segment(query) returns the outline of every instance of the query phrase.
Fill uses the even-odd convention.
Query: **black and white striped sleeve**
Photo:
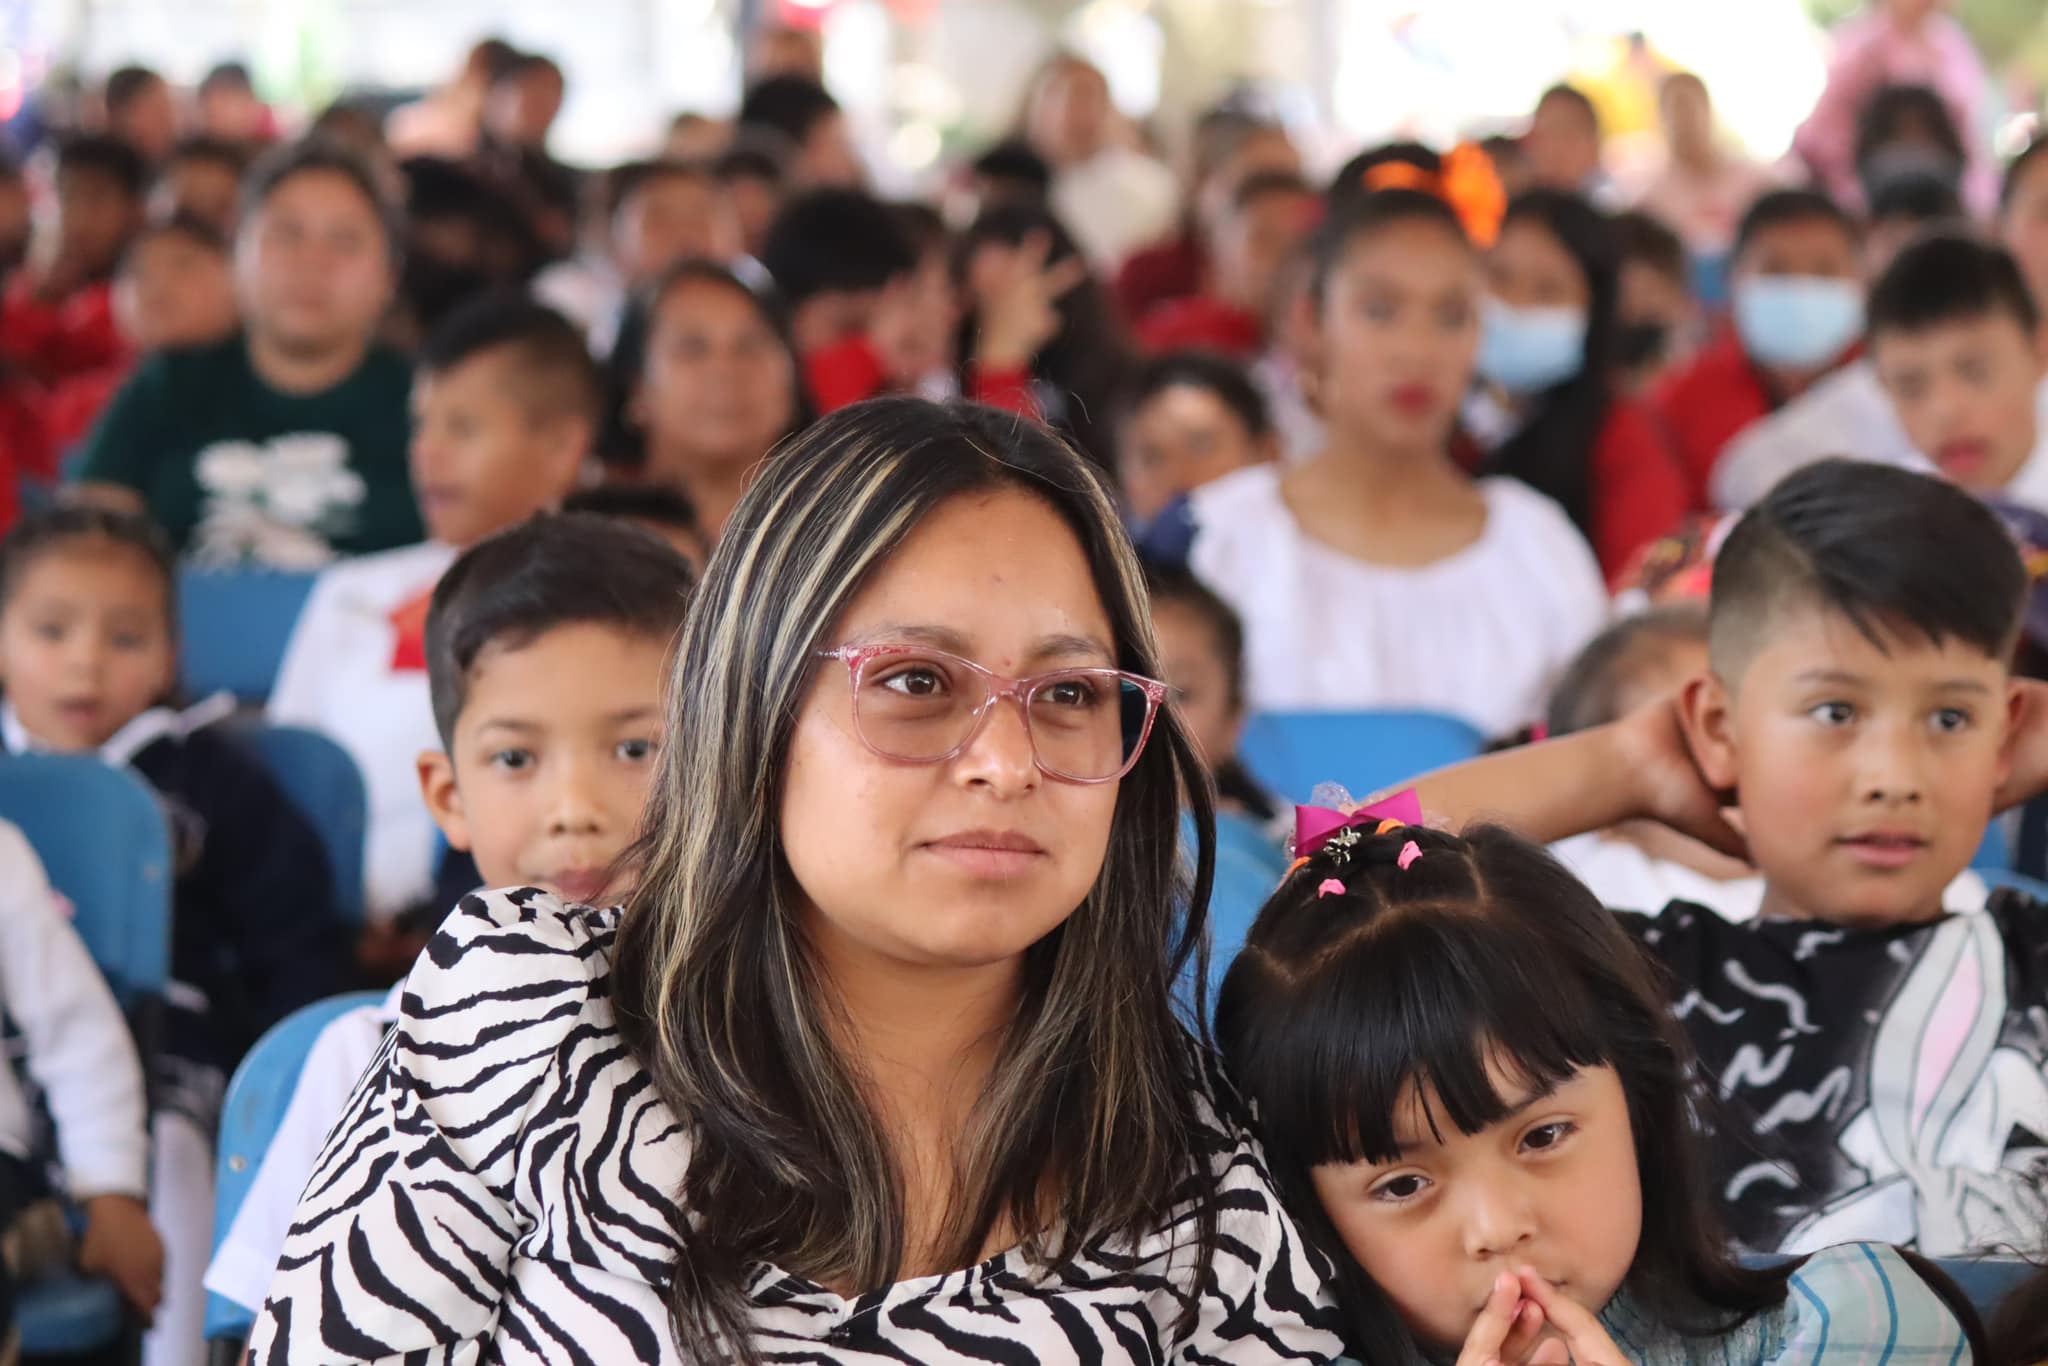
[[[387,1362],[466,1366],[484,1356],[501,1314],[515,1242],[528,1230],[514,1190],[528,1114],[548,1091],[559,1053],[589,1005],[601,951],[584,912],[567,911],[539,892],[511,892],[465,898],[408,978],[398,1025],[327,1140],[305,1192],[251,1342],[252,1360],[262,1366]]]

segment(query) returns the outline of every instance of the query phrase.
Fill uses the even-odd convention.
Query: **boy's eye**
[[[654,741],[644,738],[636,738],[622,741],[615,747],[615,753],[618,758],[631,762],[642,762],[651,757],[654,749]]]
[[[133,632],[119,632],[112,635],[112,644],[118,649],[124,651],[134,651],[142,649],[146,646],[147,642],[143,635]]]
[[[1385,1179],[1370,1190],[1369,1198],[1377,1202],[1392,1204],[1406,1203],[1420,1196],[1430,1184],[1426,1178],[1416,1173],[1400,1173]]]
[[[497,751],[491,755],[488,761],[491,766],[513,772],[523,771],[534,765],[535,759],[531,751],[517,748],[510,748]]]
[[[1808,713],[1811,718],[1825,726],[1835,727],[1847,725],[1855,718],[1855,708],[1846,702],[1835,701],[1822,703],[1812,708]]]
[[[61,640],[65,633],[65,627],[60,623],[52,621],[36,623],[33,628],[33,632],[36,637],[43,640],[53,642]]]
[[[1932,719],[1933,727],[1939,732],[1945,734],[1959,733],[1969,728],[1973,719],[1969,711],[1956,707],[1946,707],[1935,710]]]
[[[1556,1121],[1531,1130],[1523,1137],[1522,1144],[1525,1150],[1545,1151],[1555,1148],[1575,1131],[1576,1127],[1571,1121]]]

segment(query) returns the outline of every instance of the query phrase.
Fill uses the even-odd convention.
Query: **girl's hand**
[[[984,247],[992,262],[978,294],[978,336],[976,364],[983,372],[1027,368],[1061,329],[1058,301],[1087,278],[1087,264],[1078,256],[1047,264],[1052,242],[1043,232],[1034,232],[1018,248]]]
[[[1534,1272],[1525,1268],[1518,1275],[1520,1293],[1536,1304],[1556,1334],[1539,1343],[1528,1361],[1540,1366],[1632,1366],[1627,1357],[1616,1347],[1594,1314],[1558,1290]]]
[[[1530,1360],[1545,1322],[1543,1311],[1537,1303],[1524,1297],[1516,1277],[1504,1271],[1497,1277],[1488,1301],[1472,1325],[1455,1366],[1517,1366]]]
[[[1682,691],[1664,698],[1641,706],[1615,723],[1612,729],[1619,769],[1614,780],[1633,785],[1637,814],[1654,819],[1731,856],[1748,861],[1747,843],[1724,816],[1731,795],[1715,791],[1705,778],[1687,740],[1681,719]]]

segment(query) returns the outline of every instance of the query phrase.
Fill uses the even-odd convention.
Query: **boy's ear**
[[[550,503],[557,503],[581,485],[585,462],[596,445],[596,425],[592,419],[582,414],[564,414],[553,420],[547,433],[548,449],[545,487],[552,493]]]
[[[416,763],[423,798],[431,816],[453,849],[467,853],[471,848],[470,829],[450,757],[441,751],[423,751],[417,756]]]
[[[1737,749],[1734,739],[1733,705],[1731,694],[1718,675],[1711,672],[1689,681],[1681,691],[1679,701],[1680,721],[1695,762],[1708,785],[1717,791],[1729,791],[1737,786]]]
[[[2033,710],[2027,690],[2017,679],[2007,684],[2005,732],[2000,747],[1996,772],[1998,788],[2004,788],[2015,773],[2016,753],[2030,725],[2038,727],[2043,718],[2030,714]]]

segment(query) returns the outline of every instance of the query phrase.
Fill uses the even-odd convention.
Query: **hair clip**
[[[1409,840],[1403,846],[1397,858],[1397,865],[1400,870],[1405,872],[1417,861],[1423,856],[1423,852],[1415,841]]]
[[[1342,895],[1347,889],[1343,882],[1334,878],[1327,878],[1319,884],[1317,895],[1319,899],[1335,894]]]

